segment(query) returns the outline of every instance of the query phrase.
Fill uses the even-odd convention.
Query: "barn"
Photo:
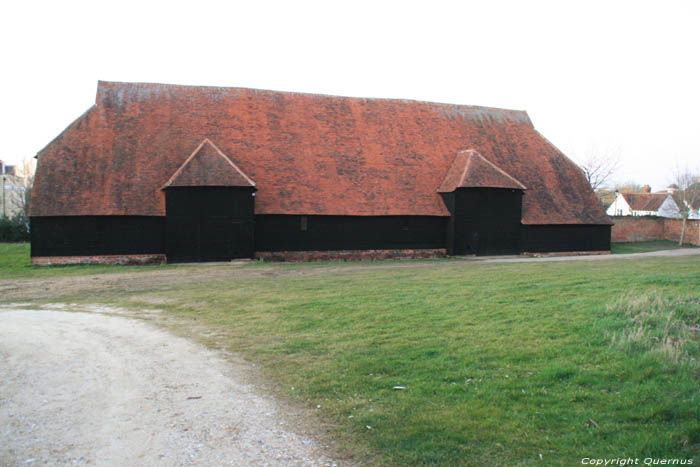
[[[41,264],[81,262],[218,261],[240,258],[291,259],[456,255],[515,254],[526,252],[609,252],[611,223],[578,167],[536,130],[525,111],[391,99],[354,98],[248,89],[136,83],[98,82],[96,103],[37,154],[37,169],[30,210],[32,263]]]

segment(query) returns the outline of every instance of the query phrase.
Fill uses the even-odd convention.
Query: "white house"
[[[648,192],[638,193],[622,193],[618,192],[615,199],[606,212],[610,216],[655,216],[671,218],[680,218],[678,207],[670,192],[652,193]],[[644,188],[648,189],[648,185]]]

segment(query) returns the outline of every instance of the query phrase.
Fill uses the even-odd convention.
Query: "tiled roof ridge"
[[[641,198],[645,197],[652,198],[662,198],[667,199],[665,198],[672,195],[669,193],[637,193],[630,191],[626,191],[624,192],[620,192],[621,195],[626,197],[627,196],[632,196]]]
[[[164,189],[170,186],[178,177],[190,162],[202,149],[208,143],[218,154],[220,156],[231,165],[233,169],[245,179],[253,188],[257,184],[252,180],[225,154],[208,138],[206,136],[191,154],[175,172],[161,189]]]
[[[383,102],[413,104],[422,104],[455,111],[471,111],[477,115],[483,112],[488,114],[508,117],[509,120],[518,121],[535,128],[526,110],[521,110],[474,105],[456,104],[412,99],[348,96],[331,94],[299,92],[240,87],[234,87],[203,85],[190,85],[159,83],[137,82],[104,81],[99,80],[95,104],[100,105],[105,89],[117,89],[138,88],[151,89],[162,88],[171,90],[205,90],[219,92],[246,92],[275,95],[297,96],[315,98],[322,98],[376,102]]]

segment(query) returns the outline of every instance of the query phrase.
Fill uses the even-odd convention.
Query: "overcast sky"
[[[37,2],[27,1],[4,2],[0,8],[1,65],[0,158],[14,164],[35,154],[94,102],[97,80],[103,80],[244,87],[365,97],[388,97],[527,110],[537,129],[576,161],[593,148],[621,155],[624,164],[616,179],[651,184],[654,191],[668,185],[675,164],[700,165],[700,1],[557,1],[369,2],[291,2],[135,1]]]

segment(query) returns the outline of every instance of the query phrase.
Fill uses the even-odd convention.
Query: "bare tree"
[[[623,193],[642,193],[644,189],[644,186],[633,181],[627,181],[622,183],[618,183],[614,185],[614,190]]]
[[[594,191],[599,189],[611,181],[613,177],[620,167],[621,163],[620,153],[612,150],[589,150],[580,165],[588,182]]]
[[[617,193],[639,193],[643,192],[644,187],[641,185],[633,181],[627,181],[627,182],[612,184],[612,188],[602,187],[598,188],[595,192],[604,209],[607,209],[615,200],[617,196]]]
[[[22,202],[23,203],[21,211],[24,217],[28,217],[29,211],[29,207],[36,168],[36,160],[33,158],[23,158],[19,176],[23,177],[24,195]]]
[[[700,170],[686,167],[677,166],[674,172],[673,182],[677,187],[672,195],[676,205],[675,209],[678,215],[682,220],[682,224],[679,242],[679,247],[683,244],[687,221],[692,216],[697,215],[700,210]]]
[[[2,191],[2,197],[3,211],[0,216],[10,217],[23,223],[27,223],[27,217],[30,197],[34,178],[35,164],[33,159],[24,159],[20,165],[16,167],[13,175],[7,174],[3,175],[4,185],[1,187]]]

